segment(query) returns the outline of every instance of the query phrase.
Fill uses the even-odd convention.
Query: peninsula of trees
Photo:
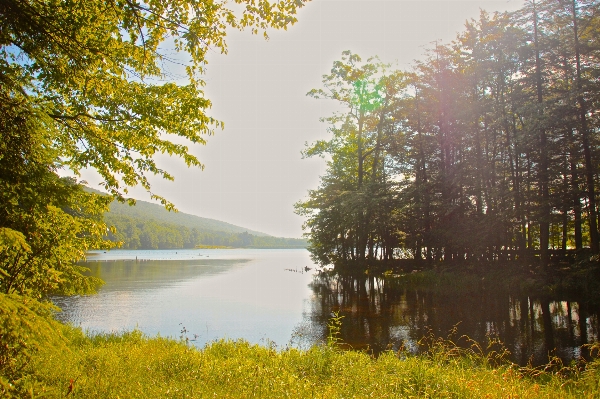
[[[599,251],[598,222],[600,93],[600,6],[598,0],[530,0],[517,12],[490,15],[482,11],[479,20],[472,20],[451,44],[433,43],[424,60],[416,63],[409,71],[395,70],[376,59],[363,60],[347,50],[323,79],[323,88],[310,91],[312,97],[334,100],[347,109],[324,120],[329,124],[330,139],[317,141],[307,147],[303,155],[325,157],[329,165],[319,187],[309,193],[308,199],[297,203],[297,213],[306,216],[306,229],[313,258],[323,264],[349,264],[363,271],[369,261],[405,258],[435,261],[489,260],[528,257],[545,267],[558,251],[587,250],[597,257]]]

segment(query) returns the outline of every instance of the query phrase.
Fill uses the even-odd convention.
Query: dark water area
[[[193,345],[201,347],[217,339],[243,339],[252,343],[306,348],[326,343],[331,313],[338,310],[343,317],[340,337],[346,347],[377,354],[384,350],[404,348],[416,354],[424,348],[417,343],[425,336],[446,337],[455,329],[452,340],[458,344],[469,345],[461,336],[467,336],[485,347],[489,339],[499,338],[510,352],[509,360],[522,365],[548,364],[549,356],[558,356],[566,363],[589,355],[584,345],[598,341],[600,328],[597,307],[559,297],[535,297],[500,287],[495,281],[468,278],[443,284],[431,284],[417,274],[398,277],[350,279],[327,273],[318,273],[306,249],[286,250],[224,250],[114,251],[95,253],[87,264],[91,274],[107,282],[96,295],[52,298],[62,310],[56,317],[90,332],[117,332],[138,329],[151,336],[187,337]]]
[[[539,298],[493,289],[493,283],[456,291],[412,287],[391,279],[358,280],[331,276],[316,277],[311,286],[315,295],[311,317],[299,334],[309,336],[316,333],[323,336],[327,331],[314,332],[314,326],[325,325],[332,312],[338,312],[343,318],[340,338],[347,346],[377,354],[384,350],[397,350],[402,347],[416,354],[425,348],[417,343],[425,336],[448,338],[459,345],[469,347],[473,343],[465,337],[477,341],[484,351],[491,339],[499,339],[510,353],[508,360],[523,366],[529,364],[535,366],[548,363],[551,357],[557,356],[566,364],[589,356],[589,351],[584,345],[598,341],[600,328],[597,308],[592,308],[582,303],[554,298]]]

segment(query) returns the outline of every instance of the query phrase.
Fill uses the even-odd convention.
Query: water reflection
[[[205,250],[201,259],[198,251],[157,251],[147,254],[136,251],[112,251],[96,255],[97,261],[86,263],[92,273],[106,282],[97,295],[74,297],[56,297],[52,299],[63,311],[56,316],[61,320],[94,332],[106,332],[139,329],[146,334],[179,337],[184,326],[192,343],[201,347],[214,340],[224,338],[236,339],[241,338],[253,343],[266,343],[270,340],[283,347],[288,343],[294,327],[301,321],[311,295],[308,285],[312,278],[311,274],[304,272],[302,268],[311,263],[307,250],[249,250]],[[285,269],[291,269],[303,272],[291,273]],[[177,259],[178,255],[189,259]]]
[[[91,270],[88,274],[102,279],[106,284],[102,291],[108,292],[134,288],[143,286],[147,289],[162,287],[166,285],[199,277],[207,277],[228,272],[234,268],[243,266],[250,259],[203,259],[201,260],[170,260],[166,262],[162,260],[147,260],[143,261],[127,260],[120,260],[109,262],[89,262],[84,265]]]
[[[500,291],[492,282],[476,279],[460,282],[460,290],[428,283],[414,284],[395,278],[345,278],[325,273],[314,275],[305,268],[314,267],[306,250],[241,250],[179,251],[112,251],[94,256],[103,262],[88,262],[92,274],[106,280],[98,295],[84,297],[54,298],[55,303],[64,310],[57,316],[62,320],[93,331],[118,331],[139,328],[146,334],[179,337],[182,324],[190,333],[198,336],[194,343],[199,346],[220,338],[243,338],[253,343],[265,343],[272,340],[282,347],[288,344],[304,347],[325,342],[331,312],[339,310],[344,317],[341,332],[343,341],[358,349],[368,348],[375,352],[403,346],[417,352],[417,342],[430,331],[438,337],[445,337],[458,322],[457,336],[466,335],[485,345],[489,336],[500,338],[512,354],[512,361],[522,364],[547,364],[549,352],[567,361],[587,354],[579,349],[582,345],[599,340],[598,308],[562,297],[548,298],[532,297],[505,289]]]
[[[587,353],[581,353],[581,346],[599,339],[599,322],[597,309],[591,309],[582,303],[551,298],[534,298],[505,291],[491,289],[483,283],[457,293],[445,290],[416,288],[400,283],[397,279],[371,278],[357,279],[324,274],[315,277],[310,286],[315,295],[307,322],[297,330],[297,335],[313,342],[327,335],[327,323],[332,311],[338,311],[344,316],[341,337],[344,342],[358,349],[368,348],[376,353],[386,349],[397,349],[402,345],[413,351],[418,351],[417,342],[430,331],[437,336],[445,337],[456,325],[457,331],[456,338],[465,335],[485,345],[490,337],[500,338],[512,355],[511,360],[522,365],[530,363],[536,365],[547,363],[550,355],[555,355],[567,362]]]

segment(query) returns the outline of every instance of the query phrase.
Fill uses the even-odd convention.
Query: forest
[[[109,227],[107,237],[112,243],[119,243],[121,249],[164,249],[193,248],[198,246],[248,248],[306,248],[306,240],[302,239],[275,237],[228,223],[216,220],[179,212],[169,211],[164,206],[136,199],[134,206],[116,201],[112,201],[109,206],[109,210],[103,216],[104,221]],[[86,188],[87,192],[101,194],[96,190]]]
[[[308,96],[337,102],[343,110],[325,118],[331,138],[306,145],[304,157],[324,157],[328,166],[319,186],[295,206],[297,213],[306,217],[304,226],[313,258],[321,264],[350,264],[362,271],[370,261],[405,259],[452,262],[515,259],[527,260],[545,268],[556,259],[573,252],[597,257],[599,252],[598,221],[600,98],[600,3],[595,0],[546,0],[526,2],[523,8],[513,13],[491,14],[482,11],[478,20],[471,20],[450,44],[432,43],[424,58],[407,70],[399,70],[375,57],[364,61],[358,55],[346,50],[324,78],[322,88],[309,91]]]
[[[242,248],[303,248],[307,246],[305,240],[299,239],[275,237],[263,235],[259,236],[245,231],[240,233],[209,230],[200,230],[195,227],[189,228],[181,224],[160,222],[152,219],[145,219],[122,215],[116,216],[108,212],[104,218],[106,223],[114,227],[116,232],[109,233],[108,237],[111,241],[121,243],[121,249],[163,249],[194,248],[198,246]]]

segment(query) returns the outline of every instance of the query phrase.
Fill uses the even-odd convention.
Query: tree
[[[576,73],[576,86],[577,102],[579,114],[579,131],[583,148],[585,163],[585,169],[587,192],[589,204],[588,209],[588,215],[590,235],[590,245],[593,253],[600,253],[600,247],[597,214],[593,162],[589,135],[588,118],[588,108],[584,90],[584,86],[582,76],[581,49],[579,37],[578,13],[578,9],[576,1],[572,0],[570,6],[572,13],[573,41],[573,46],[575,55]],[[587,84],[586,91],[591,90]]]
[[[362,266],[367,260],[391,256],[389,244],[396,241],[390,225],[383,221],[392,211],[393,184],[389,180],[390,165],[387,151],[389,135],[393,132],[396,121],[392,113],[405,87],[404,73],[396,72],[388,73],[387,66],[371,58],[364,65],[358,55],[344,51],[341,61],[335,61],[330,74],[323,77],[324,89],[316,89],[309,92],[309,96],[337,101],[347,109],[323,120],[328,122],[332,139],[315,142],[304,151],[304,156],[319,156],[329,158],[327,174],[321,178],[321,187],[309,192],[309,200],[296,204],[296,212],[307,217],[306,226],[309,230],[310,250],[315,260],[323,264],[342,263],[351,260]]]
[[[234,0],[242,10],[237,13],[227,7],[227,1],[209,0],[175,0],[140,2],[136,0],[86,1],[36,0],[7,0],[0,3],[0,76],[3,92],[14,100],[26,103],[43,116],[47,134],[63,165],[77,172],[86,167],[94,167],[103,178],[105,188],[114,195],[121,196],[121,187],[139,184],[150,191],[146,173],[153,173],[172,180],[170,173],[158,168],[152,156],[160,152],[181,157],[187,165],[202,166],[198,159],[189,153],[187,146],[170,141],[171,134],[193,143],[205,143],[201,135],[212,134],[214,128],[223,125],[205,113],[212,105],[202,92],[202,73],[206,67],[206,53],[210,48],[226,52],[226,27],[249,28],[255,33],[268,27],[284,28],[295,21],[294,13],[306,0],[287,0],[270,3],[266,0]],[[160,52],[162,47],[171,45],[190,59],[186,66],[187,84],[179,85],[168,81],[170,70],[164,66],[179,62]]]
[[[2,136],[0,146],[0,293],[28,295],[37,298],[56,292],[68,294],[93,292],[100,283],[98,279],[85,277],[80,273],[85,269],[75,264],[88,249],[109,247],[110,243],[103,240],[107,228],[101,221],[102,214],[108,209],[109,198],[86,193],[82,187],[70,179],[58,177],[54,160],[55,152],[45,136],[44,127],[32,109],[10,97],[2,96],[0,103],[0,127]]]
[[[155,199],[172,208],[168,201],[151,193],[147,175],[155,174],[167,179],[174,178],[156,165],[154,157],[159,152],[181,157],[188,166],[203,166],[189,151],[186,143],[204,143],[203,136],[224,125],[206,114],[211,104],[202,91],[207,50],[215,49],[226,53],[226,28],[250,29],[254,33],[271,28],[285,28],[295,21],[294,14],[306,0],[287,0],[270,3],[265,0],[235,0],[232,7],[224,0],[173,0],[142,2],[136,0],[82,1],[47,0],[8,0],[0,2],[0,178],[0,291],[43,297],[51,292],[82,293],[92,291],[98,281],[84,278],[75,263],[88,248],[112,245],[103,239],[108,231],[101,217],[111,199],[84,192],[80,184],[58,177],[58,169],[68,168],[77,174],[84,168],[95,168],[102,177],[105,190],[122,201],[128,186],[142,185]],[[170,82],[170,66],[182,61],[170,58],[163,49],[165,45],[184,55],[186,82],[182,84]]]

